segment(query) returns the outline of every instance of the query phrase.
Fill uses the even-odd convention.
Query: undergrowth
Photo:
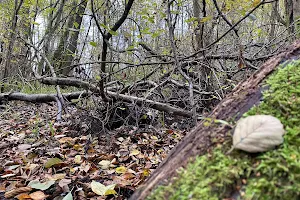
[[[216,147],[213,152],[196,158],[193,162],[189,164],[185,170],[181,170],[172,183],[166,186],[160,186],[147,198],[152,200],[167,199],[173,200],[188,199],[222,199],[226,198],[245,199],[272,199],[291,200],[300,198],[300,114],[299,110],[300,106],[300,61],[295,61],[288,64],[284,67],[268,78],[266,82],[269,87],[268,91],[264,92],[264,101],[259,105],[254,107],[243,116],[263,114],[275,116],[282,122],[285,128],[284,143],[274,150],[259,154],[249,154],[236,150],[229,155],[225,154],[230,145],[231,141],[227,141],[224,145]]]
[[[41,83],[37,81],[25,82],[27,81],[16,81],[10,80],[6,83],[2,83],[4,86],[6,92],[20,92],[28,94],[55,94],[56,92],[56,86],[54,85],[46,85]],[[63,93],[67,93],[77,91],[79,90],[77,88],[68,86],[69,87],[61,87],[61,92]]]

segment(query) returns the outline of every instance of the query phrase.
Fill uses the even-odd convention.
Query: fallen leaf
[[[47,162],[46,162],[44,166],[46,167],[44,168],[49,168],[53,166],[54,165],[59,164],[63,162],[61,159],[57,158],[50,158],[50,160],[49,158]]]
[[[18,188],[5,192],[4,196],[7,200],[8,199],[15,197],[15,196],[20,194],[23,193],[29,192],[33,189],[30,187],[21,187],[19,188]]]
[[[258,152],[264,152],[269,150],[282,143],[283,141],[283,137],[284,131],[283,126],[280,121],[280,120],[272,116],[268,115],[256,115],[254,116],[250,116],[246,118],[239,120],[236,127],[233,137],[233,148],[242,150],[253,153]]]
[[[101,169],[106,170],[104,169],[109,169],[110,165],[111,165],[111,161],[107,160],[103,160],[98,163],[99,164]]]
[[[73,197],[71,191],[61,200],[73,200]]]
[[[32,180],[34,181],[30,181],[28,185],[29,187],[41,190],[46,190],[52,186],[55,182],[54,180],[50,180],[42,183],[41,182],[37,180]]]
[[[52,175],[54,176],[49,177],[49,180],[60,180],[64,178],[65,178],[66,174],[64,173],[60,173],[56,174]]]
[[[22,193],[18,195],[14,198],[18,198],[16,199],[21,200],[31,199],[31,197],[26,193]]]
[[[73,138],[71,137],[62,137],[64,138],[60,138],[59,141],[61,144],[66,143],[72,144],[73,142]]]
[[[94,181],[92,181],[91,186],[92,191],[98,195],[103,196],[105,195],[116,194],[116,191],[114,190],[115,184],[113,184],[106,186],[98,182]]]
[[[130,155],[136,156],[136,155],[140,154],[140,151],[136,149],[133,149],[130,153]]]
[[[83,146],[79,144],[76,144],[72,147],[77,151],[78,151],[82,149],[83,147]]]
[[[44,200],[50,195],[46,195],[41,191],[37,191],[35,192],[34,192],[28,195],[34,200]]]
[[[71,183],[71,179],[63,179],[59,181],[58,185],[62,188],[67,185]]]
[[[127,168],[123,166],[118,167],[116,169],[116,173],[123,174],[127,171]]]
[[[150,175],[150,169],[144,169],[142,174],[143,174],[144,177],[146,177]]]
[[[80,164],[81,162],[81,156],[80,155],[76,155],[74,161],[76,164]]]

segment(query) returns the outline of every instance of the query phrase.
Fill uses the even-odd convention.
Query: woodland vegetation
[[[0,118],[0,176],[0,194],[3,198],[34,199],[128,199],[137,188],[147,180],[150,175],[167,156],[173,147],[183,139],[194,126],[206,120],[208,115],[214,110],[218,119],[222,118],[217,106],[232,90],[241,91],[238,84],[250,77],[255,73],[263,78],[268,75],[264,71],[265,62],[273,57],[283,60],[283,54],[288,46],[300,36],[300,0],[294,0],[137,0],[0,0],[0,71],[0,101],[1,105]],[[152,199],[163,199],[167,197],[161,189]],[[233,103],[228,105],[228,113],[239,106]],[[136,193],[136,199],[143,199],[145,194]],[[173,193],[173,189],[167,188],[168,192]],[[276,58],[273,63],[280,64]],[[175,167],[169,175],[175,173]],[[299,194],[299,190],[292,194]]]

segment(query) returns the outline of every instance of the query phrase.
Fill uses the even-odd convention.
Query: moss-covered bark
[[[249,154],[236,150],[229,155],[225,155],[231,144],[230,136],[224,144],[217,147],[210,153],[196,158],[194,162],[190,163],[185,170],[181,170],[177,178],[170,184],[166,186],[159,186],[147,199],[196,199],[222,199],[226,198],[243,199],[286,199],[288,200],[300,198],[300,114],[299,110],[300,106],[300,61],[293,61],[283,64],[272,76],[267,79],[266,84],[269,89],[264,92],[263,101],[258,105],[250,109],[244,116],[263,114],[271,115],[277,117],[284,125],[286,132],[284,138],[284,143],[274,150],[265,153],[257,154]]]

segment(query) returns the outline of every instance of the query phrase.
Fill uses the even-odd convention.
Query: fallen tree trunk
[[[188,161],[198,155],[204,155],[208,150],[214,146],[216,140],[220,143],[227,133],[232,128],[223,124],[213,124],[209,126],[204,125],[205,120],[204,120],[191,132],[172,150],[168,156],[160,165],[145,183],[132,195],[130,199],[135,200],[143,200],[148,196],[153,188],[174,176],[177,169],[186,165]],[[260,102],[262,98],[262,93],[263,89],[261,84],[267,76],[274,72],[278,65],[287,60],[294,59],[298,59],[300,56],[300,41],[297,41],[282,53],[270,59],[261,66],[259,71],[258,71],[245,81],[240,83],[229,95],[218,104],[208,117],[208,118],[228,121],[231,120],[237,120],[254,105]]]
[[[5,101],[5,100],[9,101],[13,100],[17,100],[35,103],[44,103],[57,101],[57,94],[28,94],[17,92],[11,92],[9,93],[1,93],[0,96],[0,101]],[[62,94],[63,97],[68,100],[77,99],[80,97],[85,97],[91,93],[84,91],[78,91],[80,92],[66,93]]]
[[[171,106],[167,104],[143,98],[132,96],[121,94],[107,90],[106,93],[110,96],[116,99],[131,103],[135,103],[140,106],[145,104],[151,108],[169,113],[186,117],[192,117],[192,112]],[[100,89],[96,86],[87,82],[78,79],[70,78],[45,77],[40,77],[39,80],[42,83],[49,85],[56,85],[73,86],[79,88],[83,88],[94,93],[99,93]],[[10,93],[6,93],[0,94],[0,100],[19,100],[31,102],[47,102],[56,101],[57,95],[55,94],[30,94],[32,95],[21,93],[17,93],[14,92]],[[75,99],[79,97],[82,92],[76,92],[74,93],[68,93],[62,95],[67,99]]]

